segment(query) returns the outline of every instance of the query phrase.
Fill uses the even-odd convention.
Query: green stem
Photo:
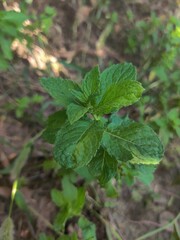
[[[8,216],[11,217],[13,206],[15,196],[17,191],[18,185],[18,180],[15,180],[13,183],[13,185],[11,195],[11,204],[10,202],[9,212]]]
[[[10,203],[9,212],[8,216],[11,217],[12,213],[13,205],[15,196],[17,191],[18,185],[18,179],[17,179],[19,176],[19,174],[17,174],[16,179],[13,183],[11,195],[11,201]],[[34,141],[35,141],[42,135],[43,131],[44,130],[42,130],[29,140],[28,143],[25,144],[25,146],[29,144],[30,144],[30,145],[34,143]],[[22,169],[21,167],[20,171]]]
[[[176,223],[176,222],[180,216],[180,212],[176,217],[177,218],[175,218],[169,223],[168,223],[165,225],[152,231],[151,231],[148,233],[136,239],[137,240],[143,240],[148,238],[166,229],[172,225]]]

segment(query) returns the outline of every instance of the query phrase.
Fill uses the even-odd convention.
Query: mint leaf
[[[63,235],[56,240],[78,240],[77,234],[75,233],[74,233],[71,235],[67,234],[69,235]],[[40,238],[40,240],[41,240],[41,239]]]
[[[62,184],[63,192],[62,192],[65,199],[66,199],[67,203],[74,202],[72,201],[76,200],[78,192],[77,193],[77,188],[72,184],[68,176],[65,175],[62,180]]]
[[[48,117],[47,125],[42,135],[43,138],[48,142],[52,144],[55,142],[55,138],[56,134],[60,129],[63,125],[67,119],[67,116],[65,110],[61,110],[57,112],[56,112]]]
[[[100,122],[94,122],[82,137],[81,139],[76,146],[74,153],[74,158],[75,156],[78,166],[78,167],[83,166],[88,164],[95,155],[100,145],[104,129],[102,127]]]
[[[107,87],[107,88],[102,97],[100,101],[95,108],[94,113],[98,115],[101,115],[110,113],[119,109],[123,107],[131,105],[140,99],[141,96],[144,89],[143,88],[139,82],[131,80],[125,80],[127,81],[122,81],[118,83],[114,83]]]
[[[56,100],[56,102],[62,106],[66,107],[67,105],[71,103],[75,100],[73,94],[72,95],[72,90],[76,90],[79,89],[79,86],[74,82],[60,78],[42,78],[41,80],[41,84],[48,93]]]
[[[81,139],[83,135],[90,127],[92,123],[91,121],[79,121],[71,125],[67,123],[64,126],[57,134],[54,149],[54,154],[55,160],[61,164],[63,166],[67,168],[71,168],[76,166],[76,159],[74,159],[73,154],[77,144]]]
[[[83,106],[72,103],[69,106],[68,104],[67,110],[67,114],[69,122],[72,124],[78,120],[82,117],[83,117],[86,112],[87,114],[88,109],[87,107],[83,107]]]
[[[87,99],[81,90],[81,89],[77,90],[72,90],[72,93],[76,100],[76,103],[82,104],[87,103]]]
[[[78,222],[78,226],[81,228],[83,237],[84,240],[94,240],[98,239],[96,237],[96,228],[95,224],[94,224],[88,220],[88,219],[83,216],[81,217],[80,218]]]
[[[22,23],[26,20],[27,20],[28,17],[22,13],[14,11],[1,11],[1,13],[5,16],[2,16],[2,20],[13,24],[17,26],[17,27],[20,26],[18,27],[22,26]]]
[[[99,147],[103,132],[103,128],[102,128],[100,123],[91,121],[79,121],[77,122],[76,122],[72,125],[66,124],[63,129],[62,129],[57,133],[54,150],[54,154],[55,160],[59,162],[63,167],[69,168],[80,167],[88,164],[96,153],[96,152]]]
[[[98,66],[96,66],[89,72],[86,75],[82,82],[81,86],[79,90],[73,90],[72,92],[75,97],[79,103],[80,103],[88,107],[89,107],[94,104],[95,100],[95,97],[98,95],[99,91],[100,79],[100,75]]]
[[[153,180],[154,176],[155,166],[153,165],[136,165],[137,177],[138,179],[146,185],[150,185],[150,184]]]
[[[122,157],[121,150],[122,149],[123,154],[125,157],[127,152],[129,155],[128,159],[132,155],[131,163],[136,164],[158,164],[161,159],[163,155],[163,149],[162,145],[155,132],[151,128],[140,123],[133,122],[128,120],[128,124],[121,124],[120,126],[110,130],[110,129],[105,132],[103,138],[103,144],[106,148],[110,155],[114,156],[121,161],[125,161]],[[117,156],[119,152],[119,157]]]
[[[99,90],[100,80],[100,75],[98,66],[97,66],[95,67],[94,67],[91,71],[87,73],[83,81],[82,80],[82,85],[81,87],[82,91],[84,94],[86,100],[88,100],[90,96],[98,95],[97,94]]]
[[[51,192],[51,197],[52,201],[57,205],[55,206],[61,207],[65,205],[66,205],[66,201],[64,197],[63,192],[56,189],[52,189]]]
[[[68,219],[68,218],[72,217],[70,213],[69,212],[69,208],[68,206],[64,206],[61,210],[55,217],[53,225],[56,231],[58,231],[62,229],[63,227],[64,229],[65,224]]]
[[[103,93],[105,89],[113,83],[119,83],[120,81],[135,80],[136,80],[136,68],[130,63],[124,63],[120,64],[115,64],[106,69],[102,72],[100,76],[101,84],[101,90]]]
[[[96,155],[91,161],[88,166],[90,172],[94,177],[98,177],[100,182],[103,184],[107,183],[110,179],[116,175],[117,169],[117,164],[118,164],[116,159],[108,154],[102,147],[97,153]]]
[[[133,157],[131,151],[127,150],[116,138],[112,138],[112,136],[106,132],[103,134],[102,143],[103,147],[105,148],[110,155],[115,157],[118,161],[122,161],[125,162],[132,159]]]
[[[76,200],[72,203],[72,207],[73,215],[79,215],[84,205],[85,201],[85,189],[81,187],[77,189],[77,196]]]

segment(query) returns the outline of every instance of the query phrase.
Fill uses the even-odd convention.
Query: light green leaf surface
[[[72,202],[72,207],[73,215],[78,215],[80,214],[85,202],[85,189],[82,187],[81,187],[77,189],[77,196],[76,200]]]
[[[60,78],[42,78],[41,80],[41,84],[44,88],[56,101],[56,102],[62,106],[67,107],[67,105],[68,105],[74,101],[74,97],[72,93],[72,90],[76,90],[79,89],[79,86],[74,82]]]
[[[88,219],[83,216],[79,219],[78,224],[78,226],[81,228],[83,237],[83,240],[96,240],[96,229],[95,224],[94,224],[88,220]]]
[[[69,217],[70,219],[71,215],[69,212],[68,206],[64,207],[57,213],[57,214],[54,220],[54,223],[53,224],[56,231],[58,231],[64,228],[65,224]]]
[[[22,169],[26,163],[31,152],[32,147],[32,143],[30,139],[22,148],[21,151],[18,156],[14,161],[14,163],[13,167],[11,171],[11,178],[14,179],[18,179],[18,178],[20,174]]]
[[[129,125],[121,125],[113,130],[107,130],[103,137],[103,144],[106,148],[110,155],[116,156],[115,157],[123,162],[125,160],[121,157],[126,155],[126,153],[129,152],[129,158],[131,154],[132,156],[131,163],[136,164],[158,164],[163,156],[163,147],[157,135],[151,128],[140,123],[132,122],[127,123]],[[121,154],[121,148],[122,150],[123,154]]]
[[[83,166],[88,164],[94,156],[96,152],[99,147],[103,132],[103,130],[99,123],[90,121],[79,121],[71,125],[66,124],[63,129],[59,131],[56,137],[54,152],[54,156],[56,161],[57,161],[63,166],[67,168],[71,168]]]
[[[78,238],[76,234],[77,233],[73,233],[72,235],[67,234],[69,235],[64,235],[58,238],[57,240],[78,240]]]
[[[4,21],[12,23],[17,26],[21,26],[23,22],[27,19],[27,16],[22,13],[15,11],[1,11],[4,12],[2,19]]]
[[[122,81],[118,83],[114,83],[107,87],[100,101],[95,108],[94,113],[98,115],[101,115],[110,113],[119,109],[123,107],[131,105],[139,100],[141,96],[144,89],[139,82],[131,80],[125,80],[127,81]]]
[[[87,100],[85,96],[81,90],[82,89],[76,90],[73,89],[72,92],[73,95],[76,100],[77,103],[83,104],[87,102]]]
[[[68,105],[67,109],[67,113],[68,119],[70,123],[71,124],[72,124],[77,121],[82,117],[83,117],[86,112],[87,114],[88,109],[87,107],[83,107],[83,106],[72,103]]]
[[[54,240],[54,237],[50,236],[48,236],[44,233],[41,233],[38,238],[38,240]]]
[[[155,166],[153,165],[137,165],[136,168],[138,175],[137,173],[137,178],[146,185],[150,185],[150,184],[153,180],[154,176]]]
[[[84,95],[87,101],[89,98],[89,97],[97,94],[99,90],[100,80],[100,75],[98,66],[97,66],[95,67],[94,67],[91,71],[87,73],[83,81],[82,82],[81,88],[83,93],[84,93]]]
[[[59,189],[52,189],[51,192],[51,197],[52,201],[57,205],[55,206],[61,207],[65,205],[66,203],[66,201],[64,197],[63,192],[58,190]]]
[[[63,195],[67,202],[73,202],[77,197],[78,191],[77,193],[77,188],[73,185],[68,177],[68,176],[65,175],[62,180],[61,183],[62,181]]]
[[[10,60],[12,60],[13,56],[13,54],[11,48],[12,41],[4,38],[2,37],[0,37],[0,46],[2,50],[3,54],[5,58],[5,59]]]
[[[106,69],[102,72],[100,76],[101,84],[101,90],[103,93],[105,89],[113,83],[118,83],[122,81],[132,80],[136,80],[136,68],[130,63],[124,63],[120,64],[115,64]]]
[[[97,153],[96,155],[91,161],[88,166],[89,168],[90,173],[95,177],[98,177],[101,183],[103,184],[107,183],[110,179],[116,175],[117,169],[117,164],[118,164],[116,159],[108,154],[102,147]]]

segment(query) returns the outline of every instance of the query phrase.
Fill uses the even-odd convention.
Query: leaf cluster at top
[[[85,166],[92,176],[99,179],[101,183],[105,183],[117,175],[119,168],[123,162],[128,162],[133,165],[140,165],[145,166],[143,169],[152,171],[152,165],[158,164],[163,155],[163,149],[160,141],[154,131],[149,127],[143,124],[135,122],[127,118],[120,118],[116,112],[121,108],[131,105],[139,100],[144,90],[142,86],[136,79],[136,69],[132,64],[126,63],[113,65],[105,70],[101,74],[98,67],[94,67],[91,71],[87,73],[81,84],[60,78],[41,78],[41,85],[44,87],[60,106],[64,106],[65,110],[60,110],[49,117],[47,126],[44,132],[44,136],[47,141],[54,144],[54,159],[59,162],[62,167],[68,168],[79,169]],[[111,114],[109,119],[102,117],[106,114]]]

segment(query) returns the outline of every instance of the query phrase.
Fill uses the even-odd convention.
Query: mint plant
[[[140,99],[144,89],[141,84],[136,79],[136,69],[132,64],[126,63],[113,65],[106,69],[101,74],[97,66],[87,73],[81,84],[68,80],[60,78],[41,78],[41,84],[55,100],[58,105],[65,108],[49,116],[46,129],[43,134],[44,137],[49,143],[54,144],[54,158],[64,169],[73,169],[80,172],[81,169],[88,171],[95,179],[99,179],[100,183],[104,184],[114,177],[119,177],[126,172],[127,168],[133,171],[133,176],[136,176],[145,183],[149,184],[156,166],[160,161],[163,155],[163,147],[156,133],[148,126],[134,121],[127,117],[121,117],[116,113],[120,108],[132,105]]]

